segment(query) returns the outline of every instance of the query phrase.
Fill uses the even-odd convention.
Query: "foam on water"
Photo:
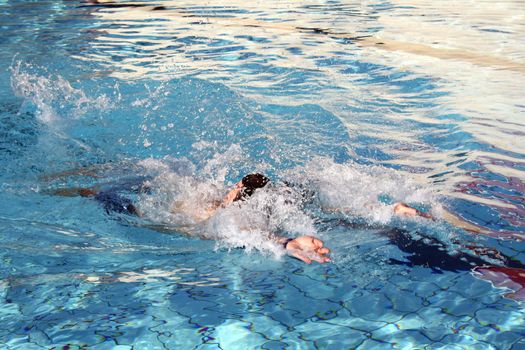
[[[426,188],[419,184],[407,174],[380,166],[361,165],[351,161],[343,164],[337,163],[330,159],[318,157],[314,159],[305,166],[287,172],[288,176],[301,183],[316,194],[319,204],[325,211],[337,212],[346,215],[350,218],[355,217],[365,218],[369,223],[385,224],[390,222],[393,216],[392,203],[403,202],[427,206],[438,211],[439,205],[436,194],[430,189]]]

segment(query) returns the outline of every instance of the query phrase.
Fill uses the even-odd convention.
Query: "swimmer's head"
[[[234,200],[235,201],[243,199],[250,196],[254,193],[256,189],[265,187],[270,180],[265,176],[259,173],[255,173],[244,176],[240,182],[240,190]]]
[[[233,202],[245,199],[250,196],[254,193],[256,189],[265,187],[270,180],[265,176],[261,174],[257,173],[253,173],[245,176],[235,186],[225,197],[222,202],[221,206],[225,207]]]

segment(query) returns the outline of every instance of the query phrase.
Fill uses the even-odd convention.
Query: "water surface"
[[[271,349],[344,348],[523,349],[524,243],[525,100],[522,89],[525,72],[525,6],[522,1],[434,3],[387,1],[284,1],[208,3],[160,0],[156,1],[1,1],[0,99],[0,209],[0,296],[0,341],[7,348],[83,347],[97,348]],[[250,210],[273,203],[272,221],[255,227],[247,208],[222,212],[205,230],[219,240],[203,240],[182,234],[188,222],[171,215],[165,202],[176,197],[192,203],[220,197],[243,173],[261,170],[276,180],[300,182],[314,189],[318,199],[306,204],[284,202],[282,194],[258,196]],[[120,183],[133,175],[149,176],[153,192],[133,198],[148,215],[144,220],[107,212],[93,198],[49,196],[50,189]],[[333,249],[333,264],[307,265],[287,257],[265,240],[264,229],[277,228],[282,235],[317,234]],[[405,201],[441,216],[443,207],[482,233],[476,234],[457,228],[440,218],[437,222],[394,218],[377,199]],[[49,174],[96,165],[103,177],[68,176],[49,179]],[[488,250],[479,254],[481,248],[494,249],[509,257],[504,267]],[[460,253],[476,260],[476,269],[461,264]],[[158,232],[159,225],[169,225],[173,232]],[[465,247],[479,246],[477,255]]]

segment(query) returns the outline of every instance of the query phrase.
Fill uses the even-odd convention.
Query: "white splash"
[[[159,174],[147,183],[150,192],[141,196],[139,206],[146,218],[156,223],[169,224],[178,232],[216,241],[217,247],[230,249],[240,247],[249,251],[256,250],[277,257],[284,255],[283,248],[272,239],[277,235],[292,237],[307,235],[319,236],[315,224],[316,218],[312,212],[305,207],[305,197],[303,192],[305,188],[313,194],[321,211],[343,213],[349,221],[359,217],[370,222],[384,224],[389,222],[393,216],[392,204],[383,203],[385,196],[392,202],[403,202],[423,204],[436,203],[435,195],[414,182],[407,174],[378,166],[365,166],[352,163],[338,164],[329,159],[317,158],[305,166],[284,172],[283,176],[293,184],[300,183],[298,187],[285,185],[276,179],[264,188],[258,190],[248,200],[236,202],[221,208],[220,203],[230,188],[225,179],[227,173],[231,174],[231,165],[243,158],[238,147],[232,146],[227,152],[216,154],[198,172],[207,176],[201,177],[195,174],[196,166],[190,167],[188,159],[180,160],[168,158],[161,160],[147,159],[139,164]],[[191,171],[181,172],[181,168],[191,168]]]
[[[373,223],[387,224],[394,216],[392,203],[398,202],[415,203],[421,205],[429,205],[438,207],[436,196],[432,191],[415,182],[409,174],[397,171],[380,166],[365,166],[352,162],[339,164],[330,159],[324,158],[316,158],[303,167],[285,173],[295,182],[299,182],[314,194],[322,210],[341,213],[353,217],[363,218]]]
[[[228,207],[219,209],[207,222],[206,233],[210,239],[216,239],[219,247],[242,247],[250,251],[255,249],[278,257],[284,254],[282,247],[274,242],[273,237],[277,234],[293,237],[308,235],[318,235],[314,225],[314,219],[303,210],[301,197],[290,191],[285,191],[283,186],[276,185],[257,190],[254,195],[247,200],[234,203]]]
[[[249,251],[256,250],[269,253],[274,256],[281,256],[284,252],[281,246],[272,239],[278,232],[288,236],[315,235],[314,220],[301,209],[302,198],[290,189],[283,190],[282,186],[275,184],[258,190],[249,200],[237,202],[225,208],[219,206],[230,187],[224,181],[232,163],[240,161],[243,157],[238,146],[233,146],[227,151],[216,155],[209,160],[201,170],[207,177],[197,177],[193,171],[183,173],[173,167],[179,163],[173,159],[159,160],[147,159],[138,164],[159,174],[147,183],[150,191],[140,197],[138,206],[146,218],[156,223],[168,224],[178,232],[217,241],[217,247],[233,248],[242,247]],[[189,161],[180,161],[183,165]]]
[[[48,124],[65,117],[77,118],[89,111],[98,109],[103,111],[114,107],[107,95],[103,94],[95,98],[89,97],[80,89],[76,89],[65,79],[61,76],[52,74],[42,75],[34,71],[45,72],[45,69],[18,61],[11,66],[11,86],[13,91],[17,96],[22,97],[36,106],[37,110],[36,115],[39,120]],[[115,91],[119,96],[118,86],[115,86]]]

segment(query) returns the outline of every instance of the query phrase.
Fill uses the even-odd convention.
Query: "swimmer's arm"
[[[422,212],[404,203],[398,202],[392,206],[394,214],[398,216],[413,217],[419,216],[427,219],[436,220],[433,216],[427,213]],[[346,213],[352,210],[344,208],[339,208],[323,207],[323,210],[329,212],[341,212]],[[377,205],[369,203],[362,206],[371,211],[375,210]]]
[[[457,227],[465,230],[472,233],[485,233],[482,229],[451,213],[449,211],[443,210],[441,214],[441,218],[453,225]],[[396,203],[394,206],[394,211],[395,215],[412,217],[419,216],[425,218],[430,219],[435,221],[437,219],[431,215],[427,213],[422,212],[416,209],[411,207],[404,203]]]
[[[217,209],[220,205],[221,207],[225,207],[234,202],[237,197],[241,191],[243,186],[242,182],[238,182],[233,189],[229,191],[227,195],[224,197],[222,201],[217,207]]]
[[[404,203],[395,203],[393,207],[394,214],[400,216],[415,217],[417,216],[422,217],[428,219],[435,220],[435,218],[431,215],[427,213],[422,212],[412,207],[411,207]]]
[[[217,209],[226,207],[233,202],[237,197],[242,188],[242,184],[238,183],[221,201],[215,201],[207,208],[204,211],[201,215],[199,215],[197,219],[200,221],[206,220],[213,216]],[[174,213],[180,210],[181,203],[174,202],[171,207],[171,212]]]
[[[443,210],[441,216],[444,220],[453,225],[466,231],[473,233],[487,233],[487,231],[485,231],[469,222],[449,212],[450,211]]]
[[[205,212],[197,218],[201,221],[204,221],[208,219],[215,214],[215,213],[220,206],[221,208],[221,202],[217,202],[219,201],[212,203],[212,205],[203,211]]]

